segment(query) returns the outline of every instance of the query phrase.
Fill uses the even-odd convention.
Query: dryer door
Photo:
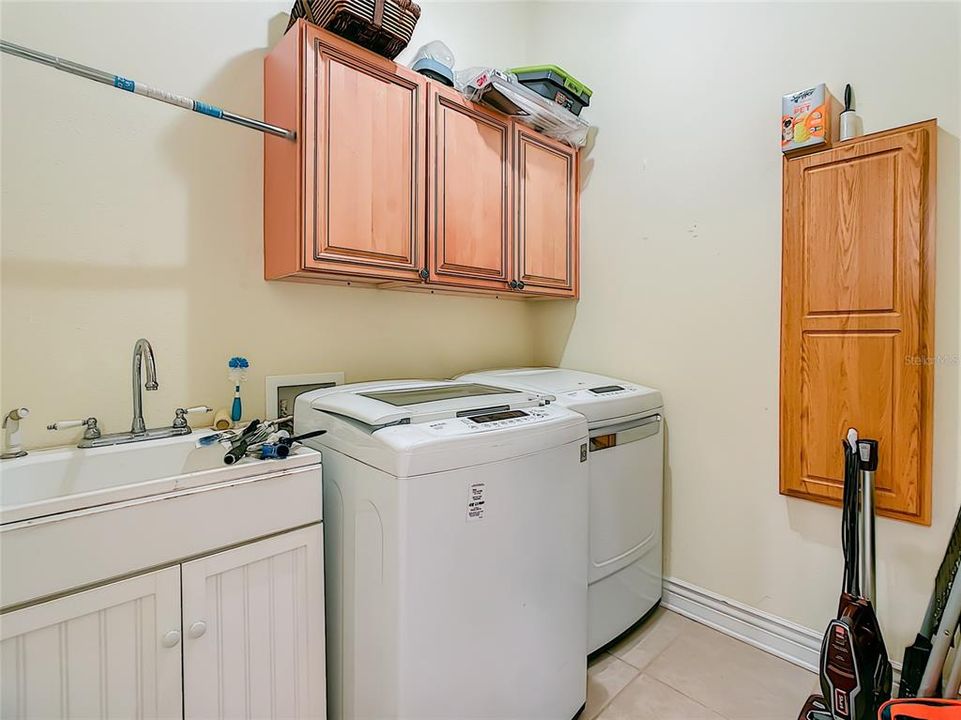
[[[660,585],[663,482],[663,423],[660,414],[655,414],[641,419],[592,430],[590,434],[590,584],[598,581],[650,554],[651,573],[657,573],[656,583]]]

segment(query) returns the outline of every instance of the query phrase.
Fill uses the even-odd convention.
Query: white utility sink
[[[107,504],[238,479],[252,474],[291,469],[316,462],[317,454],[303,448],[292,451],[288,459],[264,461],[246,459],[229,467],[223,463],[224,449],[220,444],[197,448],[196,439],[209,434],[211,430],[199,430],[185,436],[91,449],[65,448],[32,452],[27,457],[0,462],[0,525]]]

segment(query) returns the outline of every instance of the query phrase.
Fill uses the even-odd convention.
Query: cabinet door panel
[[[4,614],[1,621],[0,670],[3,717],[27,719],[78,718],[174,718],[182,716],[181,651],[179,636],[171,648],[161,642],[168,632],[180,632],[180,569],[176,566]]]
[[[781,492],[826,502],[838,502],[844,485],[841,440],[850,426],[879,442],[876,503],[880,514],[926,523],[930,521],[932,374],[927,358],[933,356],[933,188],[936,126],[933,121],[867,137],[812,155],[785,159],[782,291],[781,425]]]
[[[512,247],[511,196],[511,153],[510,120],[464,100],[455,93],[432,86],[430,90],[429,134],[429,208],[428,247],[430,279],[448,284],[505,289],[510,273]]]
[[[516,209],[517,279],[524,283],[528,292],[566,296],[576,296],[577,263],[576,152],[572,149],[548,139],[519,124],[515,124]]]
[[[813,313],[891,312],[895,309],[897,229],[897,153],[880,152],[842,163],[813,168],[806,172],[804,204],[808,211],[805,220],[811,229],[804,240],[807,265],[804,274],[808,313]]]
[[[348,54],[321,37],[308,31],[306,153],[306,195],[307,267],[323,271],[397,279],[416,279],[422,266],[424,235],[424,187],[425,83],[421,77],[391,64]]]
[[[270,718],[323,718],[325,713],[324,619],[322,526],[318,524],[183,564],[184,667],[186,717],[197,719],[247,717]]]

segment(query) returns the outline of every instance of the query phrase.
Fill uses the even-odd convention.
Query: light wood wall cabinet
[[[936,124],[934,120],[845,142],[832,149],[784,160],[781,385],[781,490],[783,494],[838,504],[843,486],[842,438],[849,426],[857,428],[861,436],[879,439],[876,506],[881,515],[930,524],[934,331],[934,233]]]
[[[372,53],[358,52],[354,45],[301,23],[284,37],[265,63],[265,109],[267,120],[297,130],[297,142],[265,135],[265,277],[337,278],[352,277],[370,280],[419,280],[423,264],[425,232],[424,160],[426,81],[420,76]]]
[[[570,148],[541,135],[523,125],[514,123],[516,206],[516,256],[518,289],[527,293],[573,297],[577,296],[578,221],[576,183],[576,155]]]
[[[300,21],[265,59],[265,116],[268,122],[297,130],[297,141],[265,136],[265,278],[368,284],[403,289],[458,291],[516,297],[577,297],[577,152],[405,68]]]
[[[511,155],[512,132],[509,118],[464,100],[458,93],[431,83],[428,140],[429,174],[428,263],[429,281],[503,290],[512,278],[513,260],[511,253],[513,246]]]

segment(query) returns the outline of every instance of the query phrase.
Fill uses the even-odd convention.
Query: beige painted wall
[[[57,419],[96,415],[109,431],[127,429],[130,421],[130,356],[133,343],[141,334],[151,340],[157,355],[160,389],[143,397],[148,425],[167,424],[178,406],[205,403],[225,406],[230,396],[225,360],[233,354],[247,355],[253,366],[244,396],[247,415],[263,412],[264,374],[344,370],[349,381],[381,377],[446,376],[478,367],[531,362],[530,309],[522,302],[267,282],[262,279],[262,139],[257,133],[126,94],[5,55],[2,60],[2,334],[0,408],[26,405],[34,413],[23,426],[28,447],[76,442],[77,433],[48,433],[44,425]],[[2,3],[2,37],[258,117],[262,117],[262,57],[286,26],[287,1],[268,3]],[[522,60],[527,6],[462,3],[427,8],[412,46],[441,35],[456,49],[462,62],[511,65]]]
[[[178,404],[228,401],[224,363],[229,354],[244,353],[254,362],[246,397],[252,414],[261,410],[263,374],[344,369],[351,380],[382,376],[445,375],[475,367],[543,362],[583,367],[646,382],[665,390],[669,421],[667,562],[672,575],[818,629],[834,611],[840,576],[837,511],[777,495],[777,374],[779,320],[780,160],[776,142],[780,94],[824,79],[838,92],[851,81],[868,131],[935,116],[940,117],[937,325],[939,355],[959,354],[959,172],[961,15],[956,4],[765,4],[705,6],[585,3],[430,3],[411,48],[440,35],[454,47],[460,64],[557,61],[590,84],[597,94],[588,116],[600,129],[584,163],[581,302],[535,304],[262,282],[261,275],[261,145],[259,136],[12,59],[2,59],[2,334],[0,407],[27,404],[35,413],[26,426],[30,446],[69,441],[41,430],[48,420],[94,413],[112,430],[129,421],[129,352],[134,338],[146,334],[157,349],[161,389],[145,397],[149,422],[163,424]],[[45,4],[2,4],[3,36],[260,116],[262,54],[275,38],[284,3]],[[959,500],[959,366],[948,361],[937,368],[935,524],[927,528],[879,521],[881,613],[892,649],[904,645],[915,630]],[[801,47],[801,38],[817,36],[813,50]]]
[[[538,306],[538,361],[593,369],[653,385],[664,390],[669,428],[667,573],[813,628],[823,628],[836,607],[841,578],[838,510],[778,495],[778,389],[781,160],[777,140],[780,95],[824,80],[839,95],[852,82],[867,131],[872,131],[937,116],[940,120],[937,313],[937,352],[954,358],[936,369],[934,524],[930,529],[882,519],[878,524],[880,616],[895,656],[914,635],[961,496],[959,469],[959,147],[961,99],[959,4],[876,4],[622,5],[575,3],[544,6],[531,56],[566,66],[596,90],[589,117],[599,128],[585,165],[590,172],[582,198],[582,298],[577,306]],[[580,41],[555,43],[557,36]]]

